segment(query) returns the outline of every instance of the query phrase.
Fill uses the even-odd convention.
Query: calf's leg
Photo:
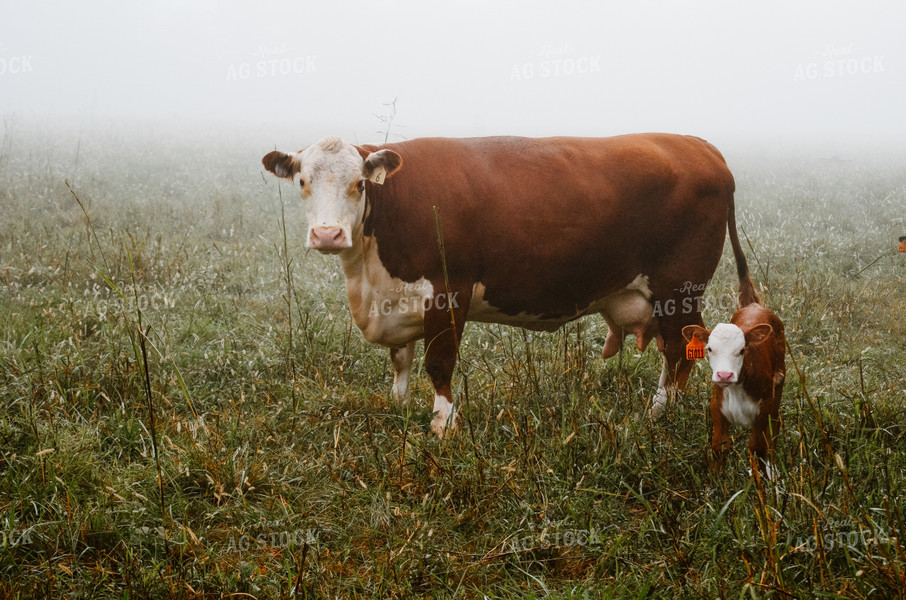
[[[721,470],[725,466],[726,458],[730,445],[729,428],[729,422],[722,412],[723,390],[715,386],[710,403],[710,409],[713,425],[713,429],[711,447],[714,461],[713,466],[716,470]]]

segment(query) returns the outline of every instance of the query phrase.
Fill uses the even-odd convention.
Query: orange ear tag
[[[899,238],[900,243],[898,247],[899,252],[902,253],[906,253],[906,236],[902,236],[904,237]]]
[[[697,336],[693,336],[691,340],[686,347],[686,360],[693,360],[705,358],[705,344],[700,341]]]

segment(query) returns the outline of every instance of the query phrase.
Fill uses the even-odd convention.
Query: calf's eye
[[[362,193],[364,190],[364,180],[360,180],[357,184],[357,189],[359,193]]]

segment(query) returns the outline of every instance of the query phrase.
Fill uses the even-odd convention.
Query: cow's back
[[[667,297],[684,283],[703,284],[709,280],[720,257],[734,187],[733,178],[718,151],[699,138],[663,134],[641,134],[605,138],[483,138],[461,139],[427,138],[386,145],[401,155],[404,167],[383,186],[369,186],[370,209],[364,233],[377,239],[381,261],[392,275],[405,281],[436,280],[441,272],[434,207],[438,210],[449,277],[463,284],[482,283],[486,301],[507,314],[566,315],[627,285],[640,275],[647,276],[655,297]]]

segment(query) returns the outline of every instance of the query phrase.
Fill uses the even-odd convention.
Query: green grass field
[[[906,596],[906,321],[906,256],[895,253],[896,239],[906,233],[906,155],[877,154],[830,162],[822,152],[723,150],[737,178],[737,218],[751,244],[744,242],[757,286],[786,324],[790,348],[776,482],[751,477],[744,446],[749,432],[737,430],[725,473],[708,470],[710,370],[700,363],[679,403],[653,425],[644,415],[662,360],[653,345],[639,354],[632,339],[606,365],[599,356],[607,328],[599,317],[584,319],[551,335],[473,323],[467,328],[456,378],[461,428],[441,441],[428,433],[433,393],[418,356],[409,404],[392,400],[389,353],[365,342],[350,320],[338,259],[304,251],[297,190],[261,173],[259,160],[274,142],[247,137],[174,136],[150,126],[100,128],[82,135],[7,121],[0,143],[0,597],[19,598],[768,598],[901,598]],[[728,247],[705,297],[707,326],[731,317],[736,271]]]

